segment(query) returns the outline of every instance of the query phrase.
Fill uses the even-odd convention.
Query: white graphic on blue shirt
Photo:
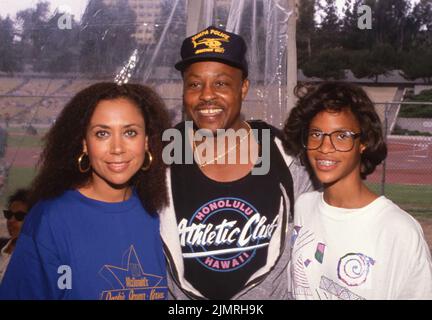
[[[121,268],[120,266],[104,265],[98,273],[111,285],[111,289],[102,292],[100,298],[102,300],[163,300],[167,298],[167,287],[160,284],[163,282],[164,277],[159,275],[148,274],[144,272],[140,261],[133,245],[132,244],[123,256]]]
[[[261,215],[253,205],[239,198],[227,197],[212,200],[208,202],[195,211],[190,220],[182,219],[178,224],[181,246],[189,248],[190,252],[183,253],[183,257],[187,259],[191,258],[195,259],[206,268],[218,272],[229,272],[240,268],[244,266],[254,258],[257,249],[268,246],[271,238],[277,226],[278,216],[271,222],[267,222],[267,217]]]

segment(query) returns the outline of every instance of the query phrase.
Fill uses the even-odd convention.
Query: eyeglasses
[[[329,136],[331,144],[336,151],[345,152],[351,151],[354,146],[354,141],[361,136],[361,133],[356,133],[349,131],[340,130],[329,133],[325,133],[318,130],[310,130],[305,132],[302,136],[302,143],[304,148],[308,150],[317,150],[322,146],[325,136]]]
[[[27,213],[22,211],[13,212],[10,210],[3,210],[4,216],[7,220],[11,219],[12,217],[13,215],[17,221],[23,221]]]

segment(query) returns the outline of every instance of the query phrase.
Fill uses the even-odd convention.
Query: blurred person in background
[[[10,237],[5,239],[0,239],[0,284],[6,270],[13,252],[25,218],[30,208],[29,205],[29,191],[26,189],[18,189],[11,195],[9,197],[7,201],[7,209],[3,210],[4,216],[7,221],[7,229]]]

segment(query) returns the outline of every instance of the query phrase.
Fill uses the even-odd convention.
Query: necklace
[[[198,164],[200,167],[201,168],[213,163],[214,163],[221,158],[227,155],[228,154],[237,147],[237,140],[235,144],[235,145],[231,147],[226,151],[222,154],[214,158],[210,161],[202,163],[199,153],[196,153],[196,155],[198,159]],[[241,138],[239,144],[249,137],[252,131],[252,129],[248,122],[246,121],[244,121],[246,125],[248,128],[248,132],[245,136]],[[195,139],[193,139],[194,154],[197,147],[195,141]]]

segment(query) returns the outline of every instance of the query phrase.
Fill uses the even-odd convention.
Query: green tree
[[[333,49],[325,49],[314,55],[308,62],[303,65],[302,69],[304,74],[309,77],[317,77],[323,79],[330,80],[340,80],[345,78],[345,70],[348,65],[348,57],[346,53],[343,49],[339,48],[335,48]]]
[[[376,18],[376,27],[374,27],[376,34],[376,39],[375,43],[387,43],[393,46],[399,53],[405,47],[406,41],[406,28],[409,20],[410,10],[410,2],[407,0],[381,0],[376,2],[373,13]]]
[[[46,29],[46,21],[48,20],[49,8],[49,2],[37,2],[36,7],[20,11],[17,14],[17,21],[20,26],[21,32],[20,37],[21,39],[20,44],[20,48],[24,55],[25,62],[30,63],[34,65],[38,60],[43,59],[43,47],[49,37],[49,34]]]
[[[359,14],[359,7],[364,4],[364,0],[348,0],[345,5],[344,10],[344,16],[342,20],[341,43],[344,48],[350,50],[359,50],[368,48],[369,49],[373,46],[373,30],[365,29],[361,30],[358,26]]]
[[[79,63],[81,72],[103,75],[112,75],[129,57],[132,51],[138,46],[133,36],[136,31],[136,16],[133,10],[129,6],[127,0],[119,0],[114,5],[110,6],[105,5],[103,0],[90,0],[83,15],[81,23],[82,27],[80,33],[80,59]]]
[[[379,75],[386,75],[391,70],[403,70],[405,77],[412,79],[419,77],[428,80],[429,60],[429,50],[432,46],[432,0],[420,0],[414,3],[409,0],[346,0],[342,18],[338,16],[335,0],[324,0],[317,2],[317,7],[321,15],[321,23],[312,33],[310,44],[307,44],[307,36],[313,25],[305,18],[302,22],[301,16],[311,16],[312,1],[300,0],[299,16],[299,36],[298,40],[299,54],[299,64],[306,74],[326,74],[323,66],[317,65],[318,60],[335,71],[341,63],[332,64],[322,58],[328,56],[328,49],[341,49],[349,58],[346,68],[351,69],[357,77],[369,77],[377,80]],[[370,7],[372,11],[372,29],[362,30],[358,28],[359,8],[362,4]]]
[[[322,9],[324,16],[322,17],[322,21],[318,30],[318,34],[317,43],[319,48],[322,49],[333,48],[340,47],[341,43],[341,30],[342,24],[340,19],[338,15],[337,9],[336,0],[325,0],[325,5]]]
[[[41,58],[34,62],[35,70],[46,71],[54,73],[76,71],[77,67],[77,62],[79,51],[79,44],[78,40],[79,36],[79,28],[72,16],[70,17],[71,21],[71,29],[63,29],[59,28],[59,21],[64,16],[63,12],[56,11],[54,15],[49,20],[44,23],[43,28],[44,40],[41,51],[42,55]]]
[[[432,0],[420,0],[420,2],[416,3],[411,14],[413,27],[413,33],[411,39],[412,43],[411,47],[418,47],[425,46],[432,47]]]
[[[8,72],[21,71],[22,60],[14,40],[15,35],[15,31],[13,22],[8,16],[5,20],[0,17],[0,71]]]
[[[297,31],[297,46],[299,53],[300,66],[302,62],[312,57],[312,42],[316,31],[315,18],[315,9],[316,5],[315,0],[299,0],[298,10]]]
[[[432,49],[429,45],[429,47],[422,47],[414,49],[404,54],[404,59],[402,69],[402,75],[407,79],[412,80],[419,79],[423,79],[427,83],[432,83]]]
[[[398,58],[394,51],[393,47],[388,44],[377,44],[370,50],[364,50],[355,52],[351,54],[351,61],[350,63],[353,74],[358,78],[368,77],[369,78],[374,78],[375,82],[378,82],[378,76],[383,75],[387,75],[390,71],[394,69],[397,64]]]

